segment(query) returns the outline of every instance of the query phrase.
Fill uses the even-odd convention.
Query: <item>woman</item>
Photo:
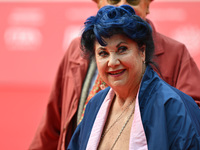
[[[194,101],[187,95],[172,87],[162,80],[152,68],[157,68],[152,59],[154,47],[151,31],[151,27],[144,21],[140,17],[136,16],[134,11],[129,5],[123,5],[119,7],[107,6],[100,9],[96,15],[87,19],[81,40],[82,50],[89,57],[95,57],[100,77],[109,87],[99,93],[91,99],[87,106],[84,117],[82,121],[77,128],[73,136],[67,149],[71,150],[86,149],[121,149],[136,149],[162,150],[173,149],[193,149],[197,150],[200,149],[200,110]]]

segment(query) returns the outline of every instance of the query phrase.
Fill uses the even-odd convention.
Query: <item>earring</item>
[[[101,90],[104,90],[107,86],[107,85],[103,80],[100,86]]]

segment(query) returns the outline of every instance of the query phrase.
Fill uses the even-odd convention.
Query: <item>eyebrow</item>
[[[98,48],[96,49],[98,50],[106,50],[106,48],[102,46]]]
[[[116,45],[117,49],[121,44],[129,44],[126,42],[121,42]],[[100,47],[96,49],[98,50],[102,49],[100,50],[106,50],[106,45],[105,47],[103,46]]]
[[[124,43],[125,44],[129,44],[125,42],[120,42],[119,45],[118,43],[116,47],[118,47],[122,44]]]

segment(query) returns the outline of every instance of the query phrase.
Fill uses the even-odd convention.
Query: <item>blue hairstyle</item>
[[[103,7],[98,11],[96,16],[92,16],[87,19],[85,23],[85,27],[82,34],[81,39],[81,48],[85,55],[86,56],[93,57],[95,53],[94,46],[95,41],[97,40],[102,46],[106,46],[107,44],[104,40],[104,38],[108,38],[115,34],[123,34],[125,35],[137,43],[141,51],[142,50],[143,52],[142,46],[145,45],[146,47],[146,52],[145,50],[146,58],[146,63],[153,63],[152,59],[154,52],[154,45],[152,35],[152,30],[149,24],[138,16],[136,15],[134,10],[131,6],[127,5],[122,5],[118,7],[109,5]]]

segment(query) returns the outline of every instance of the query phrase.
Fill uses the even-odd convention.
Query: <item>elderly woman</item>
[[[154,50],[154,46],[151,32],[151,28],[148,24],[135,14],[134,10],[129,5],[123,5],[119,7],[107,6],[100,9],[96,15],[87,19],[81,40],[82,50],[89,57],[95,57],[100,77],[109,87],[96,94],[87,105],[84,117],[82,121],[77,128],[73,136],[67,149],[72,150],[86,149],[90,150],[99,149],[118,149],[122,150],[132,149],[136,150],[140,149],[159,150],[177,149],[180,150],[193,149],[197,150],[200,149],[200,111],[196,103],[187,95],[172,87],[162,80],[152,68],[157,69],[156,65],[153,63],[152,58]]]

